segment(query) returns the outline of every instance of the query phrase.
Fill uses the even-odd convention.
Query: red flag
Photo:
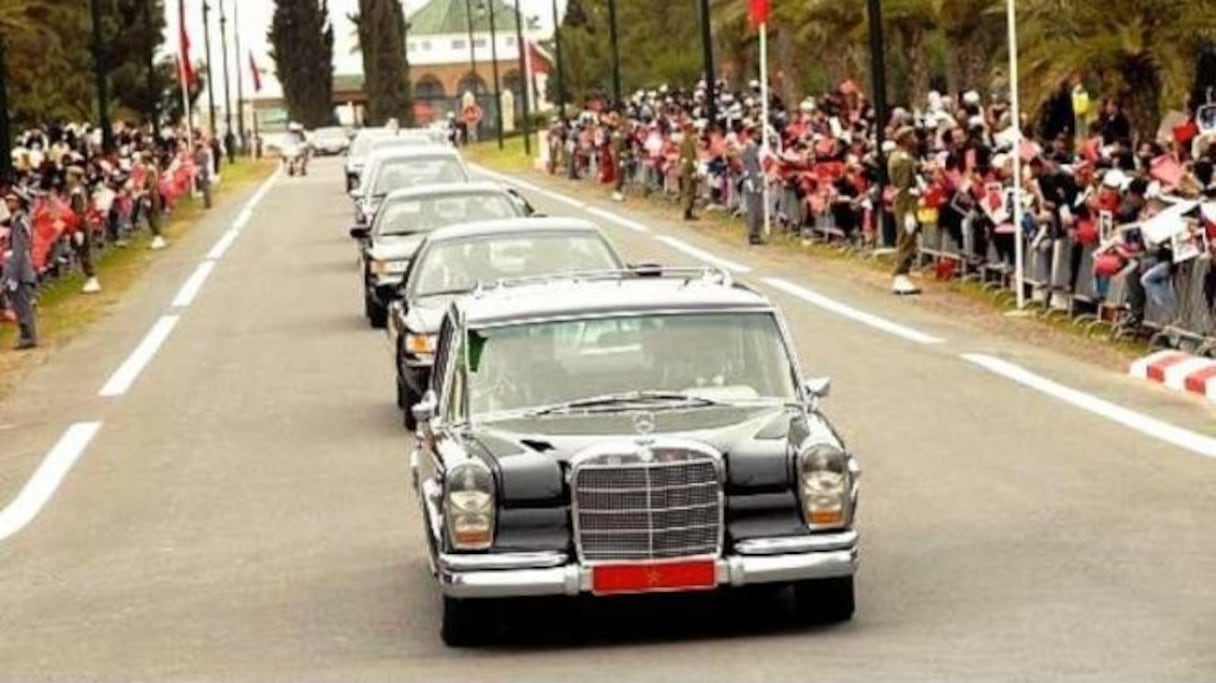
[[[261,72],[258,67],[252,51],[249,51],[249,63],[251,71],[254,91],[259,93],[262,87],[261,80]]]
[[[193,68],[190,57],[190,42],[187,30],[185,24],[185,17],[182,15],[179,28],[180,56],[180,62],[181,74],[185,83],[193,86],[196,82],[196,74]]]
[[[749,14],[752,25],[757,26],[768,23],[770,12],[770,0],[749,0]]]

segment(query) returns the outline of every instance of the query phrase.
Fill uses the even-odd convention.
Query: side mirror
[[[350,198],[356,201],[361,200],[364,195],[361,189],[356,187],[350,190],[349,194]]]
[[[426,423],[433,419],[437,410],[438,402],[435,392],[429,389],[424,395],[420,401],[411,407],[412,415],[416,423],[419,425]]]
[[[350,228],[349,233],[350,237],[356,239],[366,239],[370,234],[370,227],[366,225],[360,224],[361,225],[356,225]]]
[[[816,406],[830,395],[832,380],[828,377],[819,377],[806,380],[803,386],[804,391],[811,401],[812,407]]]

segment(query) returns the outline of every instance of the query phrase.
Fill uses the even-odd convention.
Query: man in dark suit
[[[28,211],[31,198],[23,188],[13,187],[5,192],[4,199],[8,211],[11,230],[10,243],[12,254],[5,266],[2,283],[11,300],[20,330],[20,336],[15,350],[31,349],[37,346],[37,330],[33,305],[36,276],[33,266],[33,230]]]
[[[748,236],[750,245],[760,245],[764,243],[764,205],[763,185],[765,181],[763,169],[760,158],[760,149],[757,141],[760,131],[756,124],[749,122],[745,128],[746,142],[741,153],[741,161],[744,171],[742,190]]]

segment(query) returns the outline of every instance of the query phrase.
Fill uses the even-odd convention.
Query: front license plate
[[[618,564],[595,566],[592,571],[592,592],[601,595],[622,593],[663,592],[712,589],[717,585],[715,560],[697,560],[639,564]]]

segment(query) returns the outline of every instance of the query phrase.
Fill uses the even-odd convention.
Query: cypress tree
[[[333,103],[333,53],[334,31],[328,16],[327,0],[276,0],[272,23],[268,35],[272,47],[271,56],[274,61],[290,117],[307,128],[315,128],[331,124],[334,120]]]
[[[357,25],[365,77],[364,88],[368,98],[367,121],[373,125],[381,125],[392,117],[407,125],[412,121],[412,107],[409,85],[409,69],[405,49],[407,26],[401,3],[397,0],[359,0],[359,14],[349,18]]]

